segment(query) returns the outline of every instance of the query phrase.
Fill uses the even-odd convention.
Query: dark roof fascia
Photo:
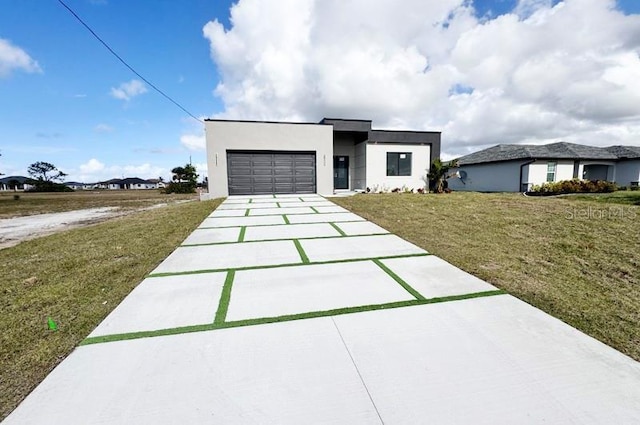
[[[242,123],[248,123],[271,124],[284,124],[307,125],[329,125],[331,124],[308,122],[304,122],[282,121],[275,121],[253,120],[243,120],[221,119],[212,119],[208,118],[203,121],[208,122],[219,122]]]
[[[334,129],[334,132],[361,132],[366,133],[371,130],[371,120],[350,119],[328,118],[323,118],[320,122],[320,124],[327,125],[332,125]]]

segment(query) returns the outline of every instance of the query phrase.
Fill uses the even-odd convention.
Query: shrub
[[[195,184],[190,182],[171,182],[165,187],[164,192],[168,194],[175,193],[180,194],[191,193],[195,193]]]
[[[615,183],[604,181],[595,181],[574,179],[555,182],[547,182],[540,185],[534,185],[529,192],[540,193],[558,194],[569,193],[609,193],[617,190]]]

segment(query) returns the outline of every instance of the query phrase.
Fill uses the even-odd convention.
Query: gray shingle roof
[[[623,146],[617,145],[619,146],[611,146],[604,149],[616,155],[620,159],[631,159],[640,158],[640,146]]]
[[[630,152],[640,158],[640,147],[628,146],[615,146],[608,148],[603,148],[585,145],[563,142],[559,142],[545,145],[530,145],[502,144],[473,153],[459,158],[459,165],[465,165],[516,160],[549,159],[588,160],[618,160],[623,152]]]

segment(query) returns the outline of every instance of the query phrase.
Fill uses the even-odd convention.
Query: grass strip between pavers
[[[216,229],[236,227],[241,227],[237,224],[232,225],[214,226],[200,226],[196,229]],[[329,223],[327,222],[321,222],[299,223],[293,223],[289,222],[289,220],[285,218],[283,214],[277,214],[277,216],[282,216],[285,221],[284,225],[285,224],[306,224]],[[252,227],[271,226],[282,225],[282,223],[271,223],[267,224],[257,224],[247,225],[247,227]],[[343,223],[362,222],[367,221],[364,219],[360,219],[356,220],[351,220],[337,221],[337,223]],[[239,217],[208,217],[205,219],[230,218],[241,218]],[[264,217],[268,217],[266,216],[250,216],[253,218]],[[299,214],[296,216],[309,215],[313,215],[311,214]],[[326,213],[318,213],[321,214],[328,214]]]
[[[250,209],[245,209],[245,215],[244,213],[245,218],[247,215],[248,217],[250,213]]]
[[[314,211],[314,213],[318,214],[321,212],[319,211],[313,206],[308,207],[313,211]]]
[[[249,208],[258,210],[262,209],[283,208],[314,208],[321,207],[338,206],[336,205],[331,205],[309,206],[289,206],[287,201],[286,203],[276,202],[280,205],[276,207],[261,207],[257,208],[253,207],[249,207]],[[242,207],[238,208],[231,208],[217,209],[213,211],[233,211],[244,210],[247,208]],[[335,212],[315,212],[321,214],[335,214]],[[271,214],[264,214],[264,216],[273,215],[281,215],[277,213]],[[301,201],[304,202],[317,202],[315,201]],[[254,203],[254,205],[262,205],[259,203]],[[305,214],[312,214],[310,213],[302,213]]]
[[[332,222],[328,223],[337,231],[339,232],[341,236],[346,237],[348,236],[336,223]],[[369,236],[367,235],[358,235],[359,236]],[[356,236],[356,235],[352,235],[352,236]]]
[[[186,244],[181,245],[177,248],[205,246],[227,245],[239,243],[239,242],[246,243],[272,242],[275,241],[288,241],[293,240],[290,238],[275,238],[271,239],[250,240],[246,241],[244,240],[219,242],[206,243]],[[325,239],[346,237],[349,238],[353,237],[376,236],[380,236],[391,235],[387,232],[383,233],[348,235],[343,232],[339,229],[335,229],[342,233],[340,236],[331,235],[327,236],[301,237],[295,239],[306,240]],[[241,234],[244,238],[243,228],[246,233],[246,226],[241,226]],[[311,224],[317,224],[316,222]]]
[[[298,239],[293,239],[294,244],[300,256],[303,263],[305,264],[309,264],[311,262],[310,261],[299,241]]]
[[[283,219],[286,225],[287,224],[291,224],[289,220],[285,214],[282,214]]]
[[[160,336],[165,336],[213,330],[291,321],[305,319],[340,315],[388,309],[439,303],[507,294],[504,290],[493,290],[480,292],[419,300],[412,300],[353,307],[347,307],[329,310],[302,313],[273,317],[241,320],[226,322],[215,322],[211,324],[196,325],[151,331],[146,331],[90,337],[82,341],[79,346]]]
[[[346,263],[364,261],[371,261],[377,259],[382,260],[386,259],[405,258],[427,256],[432,254],[425,252],[424,253],[397,255],[379,257],[357,258],[339,260],[321,261],[305,263],[293,262],[295,263],[287,263],[268,265],[231,268],[207,269],[179,272],[152,273],[146,276],[148,278],[197,274],[221,272],[226,272],[230,270],[242,271],[247,270],[267,269],[298,266],[317,265],[339,263]]]
[[[390,269],[386,266],[378,259],[374,259],[373,262],[405,289],[408,292],[415,298],[418,300],[425,300],[425,297],[423,296],[406,282],[402,279]]]
[[[243,242],[244,242],[244,238],[246,233],[246,227],[248,226],[241,226],[238,239],[238,243]],[[202,244],[197,244],[195,245],[183,245],[186,246],[199,246]]]
[[[214,321],[213,324],[220,324],[225,322],[227,312],[231,296],[231,291],[235,274],[235,270],[229,270],[224,283]]]

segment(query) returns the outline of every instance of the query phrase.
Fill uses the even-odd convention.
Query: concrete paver
[[[244,239],[246,241],[270,240],[277,239],[289,239],[308,238],[331,237],[339,237],[340,233],[328,223],[312,223],[310,224],[292,224],[286,225],[264,226],[247,227]]]
[[[382,263],[390,268],[401,278],[426,298],[432,298],[495,290],[496,288],[488,283],[453,266],[440,258],[432,256],[380,260]]]
[[[254,210],[256,209],[269,208],[278,208],[278,204],[275,202],[264,202],[262,203],[244,203],[228,204],[224,203],[219,206],[218,209],[221,210],[237,209],[241,209],[245,210],[250,208]]]
[[[249,216],[267,215],[288,214],[312,214],[316,212],[310,207],[290,207],[284,206],[280,208],[251,209]]]
[[[318,206],[314,207],[317,212],[320,213],[348,213],[349,211],[344,208],[334,205],[329,205],[327,206]]]
[[[271,216],[249,217],[226,217],[206,218],[199,227],[200,228],[228,227],[243,226],[268,225],[281,224],[286,224],[283,216],[273,215]]]
[[[246,209],[228,209],[224,210],[217,210],[208,216],[212,218],[219,217],[240,217],[245,216],[246,212]]]
[[[327,214],[320,214],[298,215],[294,215],[288,218],[291,223],[307,223],[330,222],[357,221],[364,221],[364,219],[352,213],[331,213]]]
[[[333,238],[309,240],[305,240],[299,241],[310,261],[315,262],[348,260],[353,259],[381,257],[399,255],[427,254],[425,251],[391,233],[386,235],[362,236],[357,236],[345,238]]]
[[[222,243],[238,241],[241,229],[240,227],[229,227],[227,228],[197,229],[183,241],[182,245],[203,244]]]
[[[151,274],[172,273],[183,273],[196,271],[273,265],[301,263],[301,259],[293,241],[271,241],[269,242],[252,242],[233,244],[193,246],[181,246],[170,254]]]
[[[367,221],[361,221],[359,222],[344,222],[336,224],[346,235],[368,235],[375,234],[390,233],[388,231],[381,227],[371,222]]]
[[[239,320],[252,318],[273,317],[301,313],[394,302],[415,299],[377,265],[370,261],[360,262],[278,268],[274,269],[240,271],[236,273],[233,284],[232,297],[227,315],[227,320]]]
[[[95,336],[155,330],[211,323],[214,318],[225,279],[227,273],[206,273],[189,275],[148,278],[138,285],[109,315],[89,336]]]

